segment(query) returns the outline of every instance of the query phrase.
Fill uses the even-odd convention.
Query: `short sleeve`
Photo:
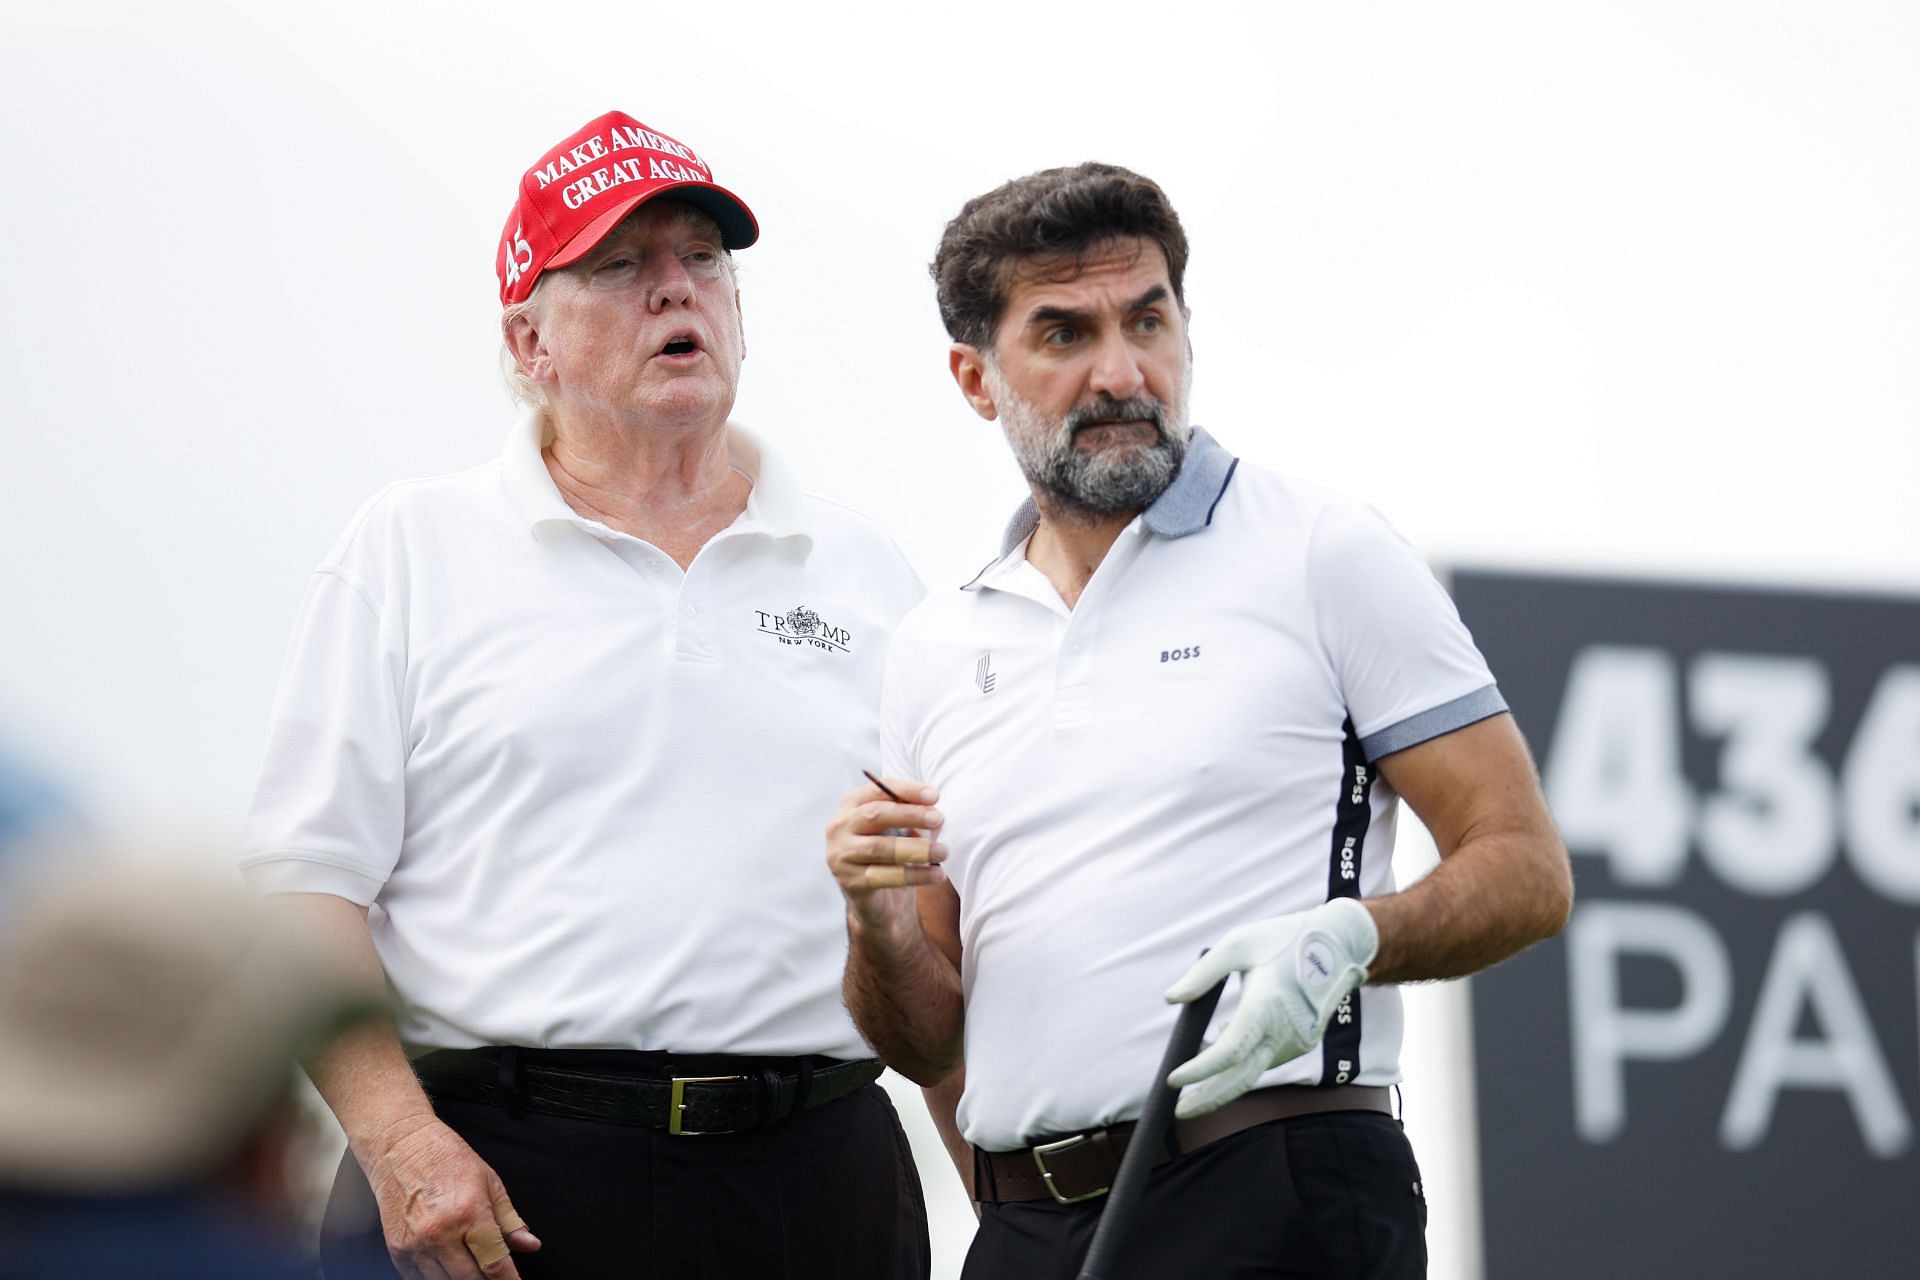
[[[366,906],[372,903],[398,859],[404,828],[404,765],[406,753],[400,699],[405,657],[362,587],[339,568],[324,568],[315,574],[300,609],[272,712],[265,761],[247,821],[241,866],[249,882],[263,893],[330,893]]]
[[[1338,681],[1365,757],[1375,760],[1507,710],[1493,677],[1451,601],[1421,557],[1375,510],[1355,503],[1340,503],[1328,506],[1316,521],[1309,543],[1308,581],[1320,640]]]
[[[866,577],[885,594],[885,649],[879,695],[879,725],[880,757],[877,763],[880,776],[918,778],[907,752],[899,688],[902,666],[897,660],[902,622],[926,596],[926,588],[911,563],[885,530],[862,514],[860,527],[868,540],[863,549],[868,563]]]
[[[881,687],[880,714],[881,776],[920,780],[918,763],[910,751],[902,685],[904,665],[901,661],[901,646],[897,634],[890,648]]]

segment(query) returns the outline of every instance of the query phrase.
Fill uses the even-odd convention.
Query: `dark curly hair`
[[[1189,245],[1178,217],[1161,188],[1151,180],[1119,166],[1090,162],[1071,167],[1045,170],[1012,180],[967,202],[945,230],[931,268],[942,318],[951,339],[988,351],[1004,309],[1008,289],[1020,263],[1032,259],[1057,262],[1070,280],[1087,253],[1116,238],[1138,238],[1159,246],[1165,255],[1174,296],[1184,305],[1183,280]]]

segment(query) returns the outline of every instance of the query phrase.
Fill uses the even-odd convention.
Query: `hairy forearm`
[[[1572,886],[1565,850],[1551,828],[1489,832],[1470,836],[1428,876],[1402,893],[1365,901],[1378,927],[1381,946],[1369,973],[1369,981],[1378,984],[1459,977],[1481,970],[1561,931],[1571,906]]]
[[[369,1020],[334,1041],[324,1052],[309,1059],[305,1066],[316,1087],[335,1114],[356,1153],[364,1159],[380,1147],[389,1145],[419,1124],[434,1119],[432,1106],[412,1071],[390,1019]],[[289,895],[278,900],[321,932],[341,962],[368,991],[385,998],[385,977],[367,925],[364,909],[343,899],[324,894]]]
[[[849,913],[849,957],[843,981],[843,996],[859,1030],[887,1064],[918,1085],[932,1086],[960,1066],[964,1020],[964,1008],[959,976],[953,964],[930,944],[916,922],[893,928],[862,923],[857,915]]]

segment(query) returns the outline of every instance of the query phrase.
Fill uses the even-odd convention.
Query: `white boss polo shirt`
[[[1371,762],[1505,709],[1491,676],[1447,597],[1417,554],[1369,508],[1235,460],[1199,429],[1174,485],[1120,535],[1071,611],[1024,553],[1036,519],[1030,503],[1014,520],[1005,554],[965,588],[928,598],[902,622],[888,663],[881,722],[888,769],[939,786],[963,947],[967,1079],[958,1119],[970,1142],[1003,1150],[1135,1117],[1177,1015],[1161,993],[1232,926],[1347,897],[1389,894],[1396,799]],[[1402,1017],[1397,989],[1367,987],[1347,1003],[1320,1049],[1268,1073],[1261,1083],[1396,1082]],[[1229,983],[1214,1033],[1237,1005],[1237,983]]]
[[[330,893],[370,905],[374,940],[399,1003],[399,1035],[409,1046],[461,1048],[492,1044],[858,1057],[868,1052],[841,1006],[845,906],[823,862],[822,832],[841,794],[879,761],[875,707],[890,633],[922,589],[895,544],[866,517],[799,491],[784,467],[745,432],[730,426],[734,465],[754,481],[744,514],[703,548],[685,573],[661,550],[573,513],[544,469],[540,419],[518,425],[499,459],[458,475],[391,486],[362,509],[309,585],[284,668],[243,858],[250,879],[266,891]]]

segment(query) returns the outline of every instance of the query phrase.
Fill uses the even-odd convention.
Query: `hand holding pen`
[[[866,772],[867,784],[847,792],[827,830],[827,863],[848,902],[848,910],[865,925],[886,927],[914,919],[914,893],[904,891],[945,878],[939,864],[947,855],[947,847],[936,840],[945,817],[932,805],[939,799],[937,789],[917,781],[898,779],[884,780]]]

